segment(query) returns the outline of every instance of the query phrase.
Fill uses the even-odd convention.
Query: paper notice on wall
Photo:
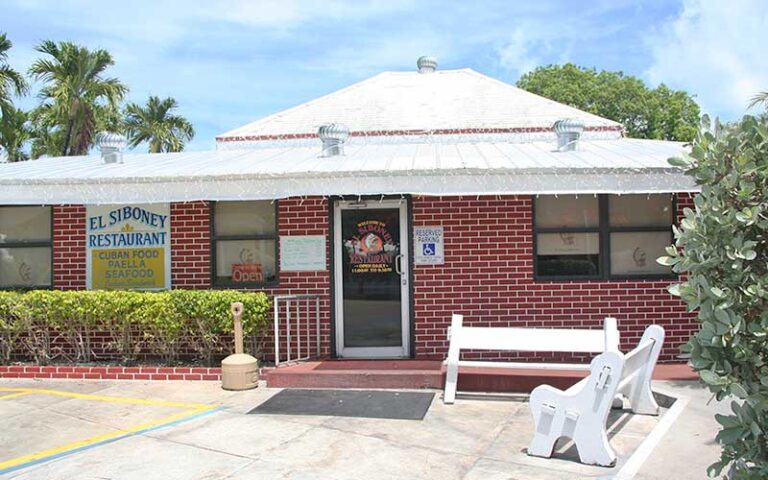
[[[414,239],[414,256],[415,264],[430,265],[440,265],[444,264],[444,234],[442,226],[429,226],[427,227],[414,227],[413,231]]]
[[[280,236],[280,271],[326,271],[326,251],[325,236],[321,235],[311,235],[307,236]]]

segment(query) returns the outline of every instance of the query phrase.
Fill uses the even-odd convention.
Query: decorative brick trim
[[[350,136],[357,137],[400,136],[450,135],[504,134],[525,133],[540,133],[553,132],[553,127],[511,127],[509,128],[455,128],[428,130],[419,129],[405,130],[391,130],[357,131],[350,132]],[[216,142],[264,141],[287,140],[318,138],[318,133],[301,133],[258,135],[224,136],[216,137]],[[584,128],[584,131],[593,132],[608,132],[612,131],[623,132],[623,126],[593,126]]]
[[[198,381],[221,381],[221,368],[175,367],[161,368],[153,367],[88,366],[0,366],[0,378],[68,379],[128,380],[152,380],[156,381],[175,380]]]

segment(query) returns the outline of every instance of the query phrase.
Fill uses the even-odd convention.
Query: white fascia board
[[[398,194],[445,195],[488,195],[589,194],[612,193],[616,194],[649,193],[698,192],[698,188],[691,178],[679,172],[655,171],[654,172],[572,173],[453,174],[449,175],[420,174],[402,175],[387,174],[358,176],[254,177],[233,177],[141,182],[81,182],[71,183],[43,182],[3,183],[0,187],[0,204],[95,204],[180,202],[202,200],[266,200],[305,196]]]

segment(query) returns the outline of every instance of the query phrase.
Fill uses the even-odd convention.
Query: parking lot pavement
[[[661,417],[638,416],[615,410],[609,419],[611,443],[620,458],[616,468],[589,467],[578,463],[575,448],[567,443],[558,446],[555,459],[530,458],[524,453],[533,427],[525,397],[463,396],[453,406],[444,406],[438,394],[423,421],[314,416],[250,415],[245,414],[280,390],[261,388],[243,392],[224,392],[216,382],[183,382],[0,380],[0,479],[248,479],[252,478],[341,479],[439,478],[444,479],[518,479],[625,478],[639,470],[635,479],[704,478],[706,466],[716,460],[719,452],[713,440],[717,427],[712,416],[722,405],[705,405],[709,395],[693,382],[663,382],[664,389],[691,399],[672,424]],[[668,422],[672,427],[649,446],[649,434]],[[639,452],[652,451],[638,466]]]

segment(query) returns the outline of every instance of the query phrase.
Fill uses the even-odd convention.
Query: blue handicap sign
[[[422,254],[425,256],[435,256],[436,252],[435,243],[425,243],[423,244],[422,245]]]

